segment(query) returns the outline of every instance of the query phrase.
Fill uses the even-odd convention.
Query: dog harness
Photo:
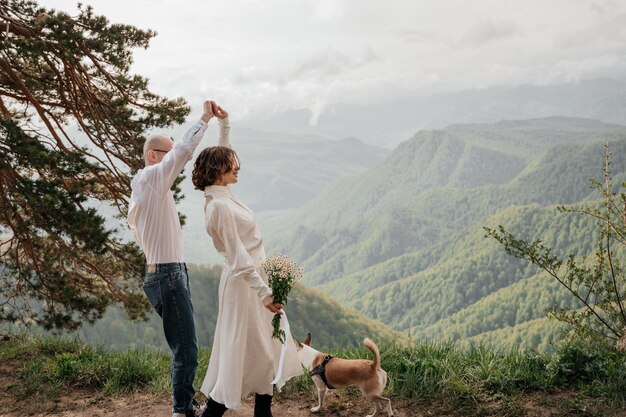
[[[325,371],[326,364],[334,357],[330,355],[326,355],[322,363],[316,367],[311,371],[311,375],[319,375],[322,379],[325,385],[330,389],[334,389],[334,387],[329,384],[327,380]]]

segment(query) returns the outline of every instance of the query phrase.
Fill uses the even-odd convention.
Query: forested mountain
[[[505,207],[528,203],[551,204],[576,202],[589,194],[588,177],[600,175],[603,154],[601,140],[613,141],[626,136],[626,128],[577,119],[552,118],[521,122],[506,122],[491,126],[452,127],[444,131],[422,132],[398,147],[383,164],[365,173],[338,181],[304,207],[286,216],[279,216],[264,223],[264,232],[274,250],[286,250],[302,262],[308,272],[305,281],[317,285],[408,252],[431,246],[480,219]],[[614,168],[619,168],[620,161],[616,160]]]
[[[481,125],[453,126],[442,131],[422,132],[398,147],[383,164],[367,172],[335,183],[309,204],[289,216],[276,217],[264,225],[271,238],[270,248],[285,251],[303,263],[307,271],[304,280],[371,317],[402,331],[410,330],[413,337],[467,339],[484,335],[492,340],[494,330],[526,325],[525,335],[533,331],[531,323],[544,323],[545,310],[553,305],[571,305],[571,300],[560,288],[529,264],[513,259],[494,241],[485,238],[484,226],[506,225],[517,235],[527,238],[541,238],[564,253],[590,254],[594,243],[594,223],[587,218],[557,213],[556,204],[592,203],[596,197],[589,187],[589,177],[601,177],[605,142],[609,142],[613,154],[612,173],[617,183],[626,177],[626,128],[588,120],[555,118]],[[547,344],[533,336],[533,345]]]
[[[378,339],[403,338],[403,336],[375,321],[367,319],[352,309],[343,307],[336,301],[316,290],[297,284],[290,296],[293,298],[286,307],[292,334],[302,341],[309,331],[315,336],[317,346],[328,348],[360,345],[365,336]],[[103,318],[91,326],[81,328],[80,337],[92,344],[115,348],[138,347],[160,347],[167,350],[161,322],[155,312],[151,314],[148,322],[130,322],[120,309],[110,309]],[[217,294],[221,267],[216,266],[212,267],[192,265],[189,270],[190,282],[198,342],[203,347],[211,347],[218,309]]]

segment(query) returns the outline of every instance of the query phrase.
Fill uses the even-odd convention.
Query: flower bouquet
[[[279,254],[268,257],[263,263],[263,267],[268,277],[268,283],[273,295],[273,302],[282,304],[283,306],[287,303],[290,290],[292,289],[297,279],[301,278],[303,274],[303,270],[298,266],[296,262],[285,255]],[[285,342],[285,332],[280,326],[281,314],[275,314],[272,321],[273,330],[272,337],[278,339],[283,343]]]

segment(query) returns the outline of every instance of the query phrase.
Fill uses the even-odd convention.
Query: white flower
[[[298,267],[297,263],[285,255],[278,254],[268,257],[262,264],[265,271],[268,277],[268,283],[272,291],[274,302],[282,303],[283,305],[287,303],[288,295],[294,285],[296,280],[303,276],[303,270]],[[273,330],[272,337],[276,338],[284,343],[285,339],[285,333],[280,327],[280,314],[275,314],[272,322]]]

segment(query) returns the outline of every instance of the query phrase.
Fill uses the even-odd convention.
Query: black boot
[[[222,417],[224,413],[225,413],[227,409],[224,405],[217,402],[212,399],[208,399],[205,409],[201,417]]]
[[[273,417],[271,411],[271,404],[273,397],[272,395],[267,395],[255,394],[255,398],[254,417]]]

